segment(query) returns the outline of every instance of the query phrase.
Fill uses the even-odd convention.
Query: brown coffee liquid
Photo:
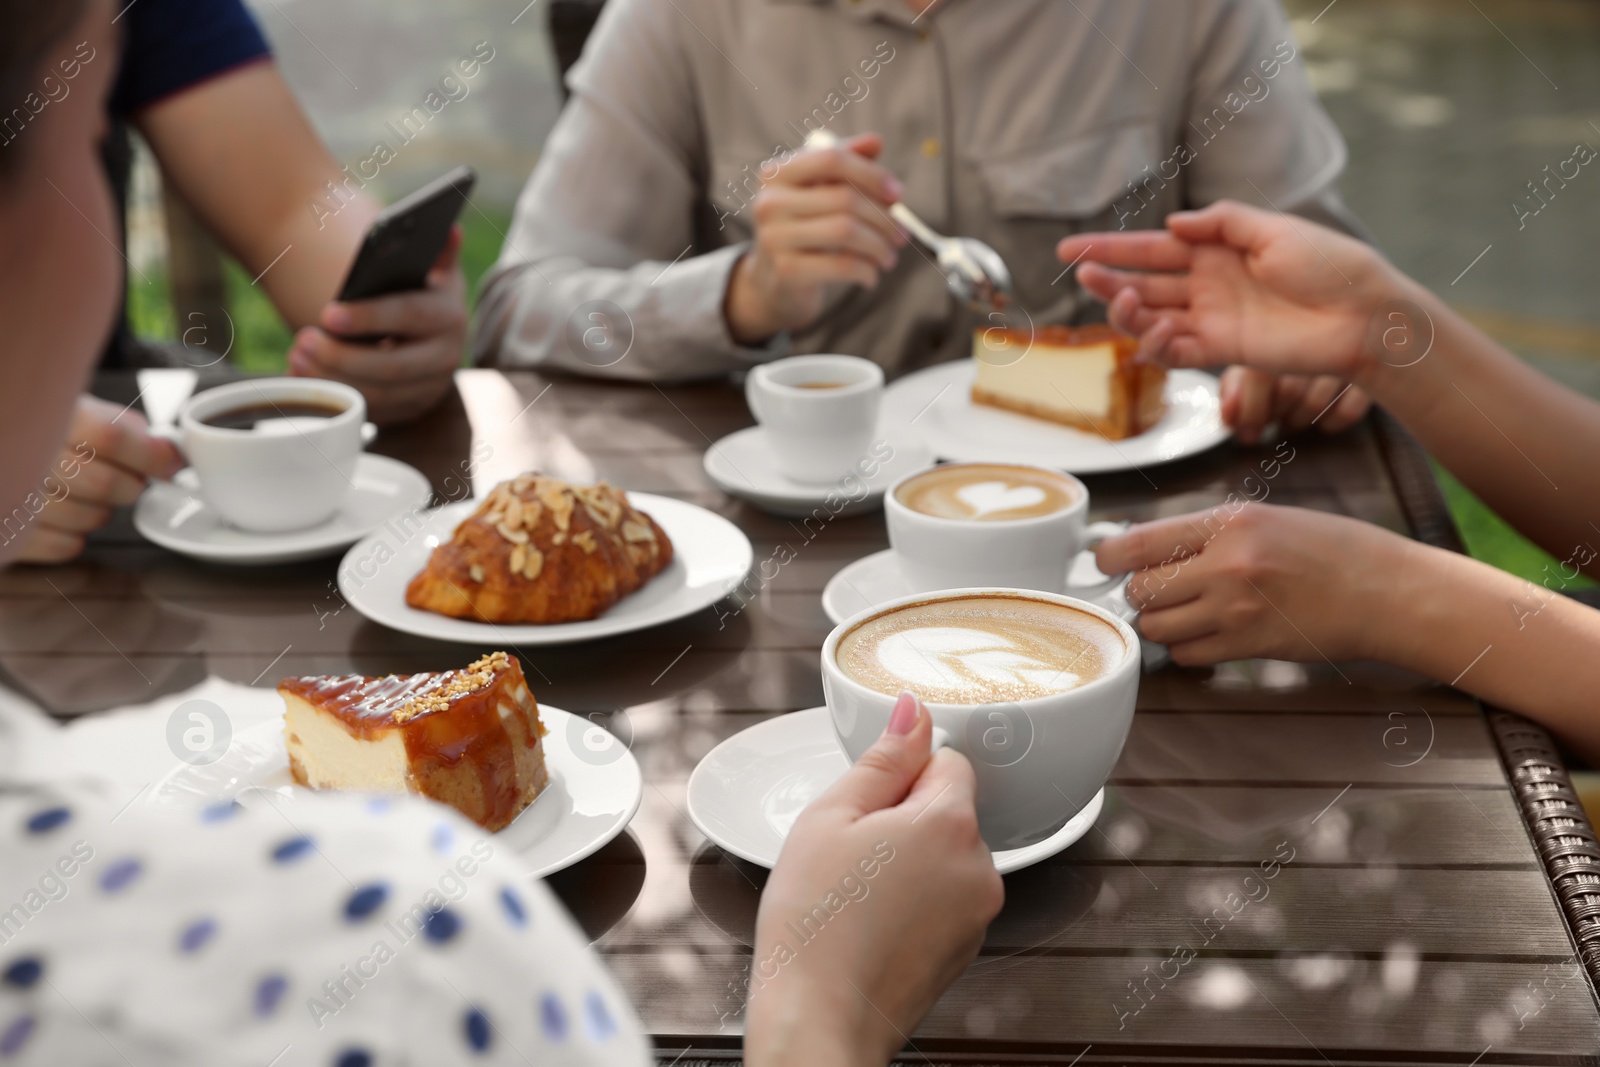
[[[818,390],[824,390],[842,388],[849,383],[829,381],[811,382],[796,383],[794,387],[803,389]]]
[[[253,404],[221,412],[201,420],[203,425],[219,428],[252,431],[261,421],[294,417],[303,418],[330,418],[343,414],[346,408],[308,402],[285,402]]]
[[[1129,652],[1119,631],[1097,616],[1057,603],[1015,596],[975,595],[928,601],[884,612],[857,625],[840,639],[834,658],[845,675],[878,692],[895,695],[908,690],[927,702],[957,704],[993,704],[1031,699],[1071,690],[1105,675],[1124,662]]]
[[[968,463],[936,467],[907,481],[896,490],[896,500],[912,510],[937,518],[988,522],[1021,520],[1050,514],[1067,509],[1079,500],[1079,490],[1075,484],[1064,476],[1043,469],[997,464]]]

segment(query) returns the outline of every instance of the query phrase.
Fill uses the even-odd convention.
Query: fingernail
[[[903,184],[896,178],[892,176],[885,179],[885,192],[891,201],[898,201],[903,195],[904,191]]]
[[[893,735],[902,736],[909,734],[915,726],[918,718],[918,706],[916,698],[910,692],[903,692],[898,698],[888,723],[886,732]]]
[[[330,305],[325,311],[323,317],[326,328],[334,332],[346,332],[350,326],[350,314],[345,308],[339,305]]]

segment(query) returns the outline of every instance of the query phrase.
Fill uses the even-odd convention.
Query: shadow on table
[[[626,915],[638,897],[643,885],[646,866],[643,852],[632,830],[626,830],[590,857],[545,879],[546,883],[566,907],[591,941],[597,940]]]

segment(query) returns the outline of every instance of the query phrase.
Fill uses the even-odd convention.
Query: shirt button
[[[927,30],[922,30],[918,32],[918,40],[922,43],[928,43],[931,39],[931,32]]]
[[[941,144],[938,138],[930,137],[922,141],[921,149],[924,157],[931,160],[937,157],[941,150]]]

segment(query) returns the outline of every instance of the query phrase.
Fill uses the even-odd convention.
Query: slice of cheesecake
[[[377,678],[358,675],[293,677],[282,680],[277,689],[286,702],[285,735],[291,772],[296,782],[311,788],[388,793],[413,792],[450,805],[491,832],[506,826],[539,795],[549,781],[541,742],[545,731],[518,660],[496,651],[459,670]]]
[[[1152,427],[1164,415],[1165,368],[1136,362],[1137,341],[1106,326],[1072,327],[1052,326],[1029,331],[1000,328],[976,329],[972,348],[977,372],[971,392],[973,403],[1002,408],[1117,439],[1132,437]]]

